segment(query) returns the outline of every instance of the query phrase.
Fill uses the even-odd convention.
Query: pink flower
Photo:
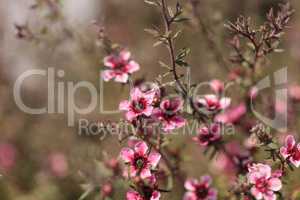
[[[0,143],[0,169],[6,172],[8,172],[15,166],[16,162],[16,156],[17,152],[15,146],[11,145],[13,144],[6,143],[2,143],[1,145]]]
[[[130,121],[131,121],[137,117],[142,115],[149,116],[152,114],[153,108],[152,104],[155,94],[154,92],[145,92],[147,93],[142,92],[139,88],[133,88],[130,95],[131,97],[130,101],[126,100],[121,102],[119,106],[119,109],[123,111],[127,111],[126,114],[126,119]]]
[[[296,146],[296,142],[294,136],[290,135],[288,135],[285,140],[285,146],[280,148],[280,152],[283,157],[289,161],[296,167],[298,168],[300,165],[300,144],[299,142]]]
[[[108,81],[112,79],[113,79],[117,82],[125,83],[128,81],[129,75],[136,71],[138,71],[140,67],[138,63],[130,59],[131,55],[129,51],[123,50],[121,52],[117,54],[115,53],[105,57],[103,61],[105,66],[109,69],[104,70],[102,74],[104,81]]]
[[[209,176],[202,176],[199,182],[197,179],[189,179],[185,182],[184,186],[187,191],[184,196],[183,200],[216,200],[217,198],[217,191],[213,188],[210,187],[211,183],[211,177]]]
[[[243,115],[246,114],[247,109],[245,104],[243,103],[240,104],[240,105],[230,108],[223,113],[218,114],[215,118],[215,121],[223,123],[234,123],[240,120]]]
[[[224,83],[222,81],[215,79],[211,81],[210,82],[210,86],[212,90],[216,93],[221,93],[224,89]]]
[[[49,158],[49,165],[50,169],[54,176],[61,178],[67,176],[69,168],[69,166],[64,154],[60,153],[52,153],[51,155],[50,153],[48,160]]]
[[[162,123],[162,127],[164,131],[168,132],[177,128],[180,128],[184,126],[186,122],[184,118],[180,115],[180,111],[183,107],[183,101],[180,97],[176,97],[174,98],[166,99],[161,102],[160,104],[160,108],[156,108],[153,112],[153,117],[158,120]]]
[[[198,132],[198,136],[193,138],[193,140],[197,142],[202,146],[207,146],[217,141],[221,138],[221,129],[220,124],[214,123],[213,124],[199,128]]]
[[[276,195],[274,192],[278,191],[282,188],[282,184],[280,178],[282,175],[281,171],[276,171],[273,173],[271,173],[271,168],[269,165],[265,165],[260,163],[256,164],[254,164],[248,167],[248,171],[247,178],[249,183],[252,184],[251,193],[255,198],[259,200],[263,199],[268,200],[274,200],[276,199]]]
[[[196,103],[197,103],[197,105],[200,109],[203,108],[204,108],[206,112],[217,112],[225,109],[230,105],[231,101],[231,99],[227,97],[223,97],[219,98],[218,96],[211,94],[207,95],[206,94],[203,98],[199,98]]]
[[[128,191],[126,195],[126,200],[159,200],[160,198],[160,192],[156,191],[149,191],[144,193],[146,194],[142,195],[135,191]]]
[[[135,145],[133,149],[129,148],[123,148],[120,153],[121,158],[125,163],[129,164],[129,174],[131,177],[135,177],[136,175],[140,175],[142,179],[145,179],[151,177],[151,169],[155,169],[158,164],[161,157],[162,156],[158,153],[154,152],[148,152],[148,147],[146,143],[142,141],[140,141]]]
[[[291,98],[296,101],[299,101],[300,99],[300,85],[298,85],[294,84],[294,85],[289,86],[288,90],[290,98]]]

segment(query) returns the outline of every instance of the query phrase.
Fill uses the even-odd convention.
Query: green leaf
[[[154,36],[154,37],[158,37],[160,34],[157,30],[153,29],[144,29],[144,31]]]

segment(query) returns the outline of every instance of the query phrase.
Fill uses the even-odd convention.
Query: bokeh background
[[[161,17],[158,11],[141,0],[62,0],[58,2],[50,0],[25,1],[9,0],[0,0],[0,151],[0,200],[77,200],[83,191],[79,184],[89,181],[101,185],[103,181],[101,173],[95,172],[95,160],[103,160],[117,157],[121,146],[116,136],[109,136],[102,140],[97,136],[84,136],[78,134],[78,126],[67,127],[67,108],[63,114],[52,114],[32,115],[24,113],[16,106],[13,96],[13,87],[16,80],[24,71],[31,69],[46,69],[51,67],[65,71],[65,76],[56,80],[65,84],[69,81],[77,82],[82,80],[91,82],[99,89],[99,79],[104,53],[97,41],[97,27],[94,22],[105,27],[105,31],[111,40],[127,48],[132,52],[133,58],[141,64],[141,70],[133,77],[151,80],[164,71],[158,64],[158,60],[168,62],[168,55],[164,46],[153,47],[154,39],[143,30],[153,25],[162,26]],[[224,23],[241,15],[251,16],[258,24],[262,22],[268,9],[282,1],[274,0],[199,0],[198,8],[198,16],[194,17],[188,0],[180,1],[185,9],[185,15],[192,19],[182,25],[183,34],[176,44],[179,47],[191,47],[191,53],[188,60],[192,67],[192,80],[199,82],[217,78],[223,80],[227,78],[226,68],[219,65],[199,24],[199,18],[208,26],[212,38],[226,59],[230,53],[228,43],[229,35],[224,27]],[[289,30],[286,34],[282,46],[285,52],[271,56],[266,74],[288,65],[289,83],[300,83],[300,34],[300,19],[299,15],[300,5],[299,0],[292,0],[291,2],[296,11]],[[188,175],[198,177],[202,174],[208,173],[215,177],[216,185],[220,188],[226,190],[226,174],[220,175],[215,167],[202,154],[197,145],[192,143],[190,137],[177,135],[172,137],[172,145],[184,148],[185,160],[182,167],[187,171]],[[43,77],[33,77],[26,80],[22,87],[22,96],[27,105],[38,108],[47,105],[47,79]],[[104,85],[104,104],[107,109],[117,108],[118,102],[128,97],[128,88],[111,82]],[[96,109],[87,115],[76,115],[76,120],[83,118],[93,121],[119,121],[121,114],[102,114]],[[81,88],[76,94],[76,105],[84,107],[90,102],[89,92]],[[16,25],[28,27],[30,31],[24,38],[17,34]],[[287,192],[300,188],[299,173],[291,181],[291,187]],[[178,188],[168,199],[181,199],[182,188]],[[118,194],[114,199],[122,199],[125,190],[120,188]],[[300,128],[297,123],[292,128],[292,132]],[[65,97],[65,106],[69,102]],[[176,1],[169,0],[172,4]],[[100,171],[104,171],[100,166]]]

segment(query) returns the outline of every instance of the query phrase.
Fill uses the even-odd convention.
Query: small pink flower
[[[296,142],[294,136],[290,135],[288,135],[285,140],[285,146],[280,148],[280,152],[283,157],[289,161],[296,167],[298,168],[300,165],[300,143],[296,144]]]
[[[50,153],[48,160],[49,158],[49,165],[50,169],[54,176],[61,178],[67,176],[69,168],[69,166],[64,154],[60,153],[52,153],[51,155]]]
[[[121,102],[119,106],[119,109],[123,111],[127,111],[126,114],[126,119],[130,121],[134,120],[137,117],[142,115],[149,116],[152,114],[153,108],[152,104],[155,94],[154,92],[145,92],[147,93],[142,92],[139,88],[133,88],[130,95],[131,97],[130,101],[126,100]]]
[[[156,191],[149,191],[151,192],[147,191],[144,195],[142,195],[135,191],[128,191],[126,195],[126,200],[159,200],[160,198],[160,192]]]
[[[193,138],[193,140],[200,144],[202,146],[207,146],[219,140],[220,140],[221,136],[221,129],[220,124],[214,123],[213,124],[199,128],[198,132],[198,136]]]
[[[121,158],[125,163],[129,164],[129,175],[132,177],[136,177],[134,176],[140,175],[141,178],[144,179],[151,177],[151,169],[155,169],[158,164],[161,157],[162,156],[158,153],[154,152],[148,152],[148,147],[146,143],[142,141],[140,141],[135,145],[133,149],[129,148],[123,148],[120,153]]]
[[[105,57],[103,61],[105,66],[109,69],[104,70],[102,74],[104,81],[108,81],[112,79],[113,79],[117,82],[125,83],[128,81],[129,75],[136,71],[138,71],[140,67],[138,63],[130,59],[131,55],[129,51],[123,50],[121,52],[117,54],[115,53]]]
[[[246,113],[247,109],[245,104],[243,103],[240,104],[240,105],[230,108],[223,113],[218,114],[215,118],[215,121],[222,123],[234,123],[240,120]]]
[[[224,89],[224,83],[221,81],[217,79],[213,79],[215,80],[210,81],[210,86],[213,91],[218,94],[219,93],[221,93]]]
[[[11,145],[13,144],[6,143],[2,143],[1,145],[0,143],[0,169],[6,172],[8,172],[15,166],[16,162],[16,156],[17,152],[15,146]]]
[[[263,199],[268,200],[275,200],[277,195],[273,192],[279,191],[282,187],[282,183],[280,179],[282,175],[281,171],[276,171],[273,173],[271,172],[271,168],[269,165],[265,165],[260,163],[256,164],[253,164],[248,167],[248,171],[247,178],[249,183],[252,184],[251,193],[255,198],[259,200]]]
[[[218,96],[211,94],[207,95],[206,94],[203,98],[199,98],[196,103],[197,103],[197,105],[200,109],[203,108],[206,110],[204,111],[213,112],[217,112],[225,109],[230,105],[231,101],[231,99],[227,97],[223,97],[219,98]]]
[[[160,108],[156,108],[153,112],[153,117],[158,120],[162,123],[162,127],[164,131],[168,132],[177,128],[180,128],[184,126],[186,122],[184,118],[180,116],[180,112],[183,107],[183,101],[180,97],[176,97],[174,98],[166,99],[161,102],[160,104]]]
[[[289,94],[290,98],[291,98],[296,101],[299,101],[300,99],[300,85],[293,84],[295,85],[291,85],[288,89]]]
[[[217,198],[217,190],[214,190],[216,189],[210,187],[211,183],[211,177],[209,176],[202,176],[199,182],[197,179],[188,179],[185,183],[185,188],[187,191],[184,196],[183,200],[216,200]]]

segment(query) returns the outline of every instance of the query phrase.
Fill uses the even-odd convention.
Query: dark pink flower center
[[[137,169],[142,169],[146,166],[147,162],[148,161],[146,157],[138,155],[136,156],[135,156],[133,164]]]
[[[209,189],[206,185],[202,184],[196,187],[196,191],[195,192],[198,198],[200,199],[204,199],[208,196],[209,192]]]
[[[265,193],[270,189],[268,189],[269,183],[268,185],[268,180],[264,178],[261,178],[257,180],[255,186],[260,192]]]
[[[133,101],[132,103],[132,107],[134,111],[138,113],[141,112],[146,109],[147,105],[147,103],[146,99],[142,98],[141,98],[137,101]]]

